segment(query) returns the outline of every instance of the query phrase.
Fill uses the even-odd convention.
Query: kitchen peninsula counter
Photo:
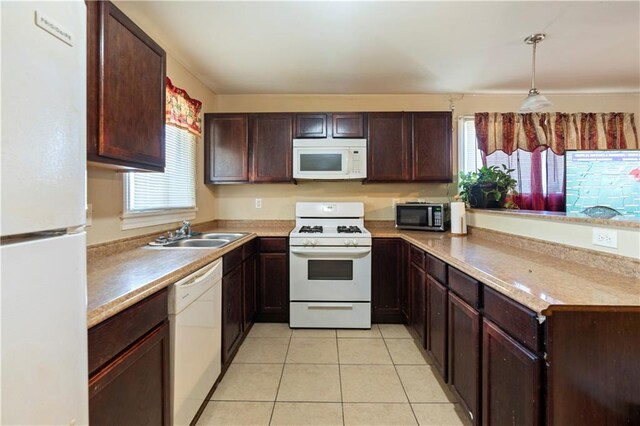
[[[401,238],[542,315],[551,305],[588,306],[640,306],[640,281],[637,276],[615,272],[621,270],[640,269],[640,261],[623,259],[618,256],[602,255],[609,267],[593,267],[558,256],[497,241],[488,231],[479,231],[463,237],[451,236],[446,233],[395,230],[392,225],[365,224],[375,238]],[[253,221],[223,221],[210,228],[194,227],[209,232],[248,232],[249,234],[220,249],[176,249],[141,247],[147,241],[140,238],[130,242],[126,249],[110,251],[115,244],[104,244],[99,248],[90,248],[88,259],[88,326],[92,327],[139,301],[185,277],[236,248],[257,237],[286,237],[294,226],[290,222],[263,221],[258,224]],[[129,245],[137,243],[137,248]]]

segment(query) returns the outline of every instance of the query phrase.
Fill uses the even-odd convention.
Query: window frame
[[[194,149],[193,163],[194,197],[194,207],[163,208],[144,210],[136,210],[132,211],[128,210],[129,180],[132,172],[127,173],[123,178],[123,192],[122,196],[123,204],[122,212],[120,217],[121,221],[121,230],[127,230],[179,222],[183,220],[191,220],[195,219],[198,210],[197,205],[197,151],[198,137],[189,133],[193,139]],[[176,130],[188,132],[186,129],[176,128]],[[164,126],[170,126],[168,123]]]
[[[465,173],[478,170],[468,170],[464,167],[467,148],[466,143],[464,126],[466,122],[474,122],[474,115],[463,115],[458,117],[458,179],[460,171]],[[548,154],[550,147],[541,151],[541,164],[542,168],[541,172],[542,182],[542,190],[545,197],[548,195]],[[515,154],[516,162],[518,162],[520,152],[519,148],[511,155]],[[516,168],[516,174],[520,171],[518,163],[512,168]],[[517,189],[519,193],[523,192],[520,185]],[[522,184],[521,180],[518,176],[514,177]],[[476,150],[478,150],[477,145],[476,146]]]

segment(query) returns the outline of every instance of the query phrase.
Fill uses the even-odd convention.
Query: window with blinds
[[[185,216],[173,217],[171,213],[183,213],[187,210],[195,211],[196,204],[195,193],[195,160],[196,138],[193,134],[187,131],[167,124],[165,128],[166,132],[165,147],[165,173],[126,173],[124,180],[124,192],[125,196],[123,220],[133,216],[166,216],[162,218],[143,221],[137,220],[138,224],[123,225],[123,229],[167,223],[182,219],[194,218]]]
[[[474,118],[472,117],[461,117],[459,121],[460,149],[458,150],[459,154],[459,171],[465,172],[470,172],[475,171],[482,167],[481,151],[477,149]]]
[[[502,151],[495,151],[486,157],[486,166],[497,166],[501,169],[502,163],[510,169],[515,169],[511,174],[518,183],[516,190],[521,194],[528,194],[532,192],[533,169],[532,164],[532,153],[518,149],[509,156]],[[478,170],[482,165],[481,151],[477,147],[474,116],[460,117],[459,126],[460,143],[459,148],[459,170],[465,172],[472,172]],[[542,189],[544,196],[548,193],[559,193],[563,192],[564,161],[563,156],[558,156],[548,149],[540,153],[541,158],[539,171],[542,184]]]

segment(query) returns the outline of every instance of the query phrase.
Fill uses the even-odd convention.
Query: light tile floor
[[[428,356],[414,342],[405,326],[399,325],[373,325],[372,330],[341,330],[289,329],[288,324],[271,324],[259,323],[254,325],[238,352],[233,362],[199,420],[198,425],[469,425],[459,405],[432,368]]]

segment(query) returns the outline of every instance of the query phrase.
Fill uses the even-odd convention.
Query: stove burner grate
[[[340,233],[362,233],[361,229],[357,226],[338,226],[337,228],[337,232]]]
[[[302,233],[323,233],[323,227],[321,226],[302,226],[299,232]]]

